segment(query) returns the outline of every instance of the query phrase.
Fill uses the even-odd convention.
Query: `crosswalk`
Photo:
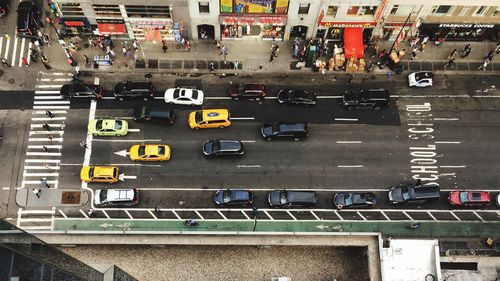
[[[5,34],[0,37],[0,58],[4,58],[8,62],[10,66],[15,67],[22,67],[22,58],[26,58],[30,64],[31,60],[31,50],[34,46],[32,42],[28,39],[24,37],[18,37],[14,35]]]
[[[60,165],[62,154],[62,145],[66,120],[66,116],[70,108],[70,102],[64,100],[60,94],[60,89],[62,85],[72,80],[71,73],[45,73],[41,72],[38,76],[34,98],[34,102],[25,160],[24,162],[22,183],[20,188],[26,188],[28,195],[28,201],[37,201],[36,195],[31,190],[44,188],[42,180],[48,184],[50,188],[58,189]],[[18,214],[17,226],[21,228],[34,230],[51,229],[54,210],[27,210],[19,209]],[[41,192],[41,196],[47,196],[48,193]],[[52,113],[52,117],[47,114],[47,110]]]

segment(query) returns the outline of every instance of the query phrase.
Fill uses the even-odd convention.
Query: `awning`
[[[349,59],[349,58],[354,57],[359,58],[357,59],[363,58],[364,53],[363,38],[363,28],[352,28],[348,27],[344,29],[344,49],[345,57]]]
[[[84,22],[80,21],[70,21],[64,20],[64,24],[67,26],[76,27],[84,26],[85,25]]]
[[[126,33],[126,29],[125,24],[121,23],[98,23],[98,29],[100,34],[122,34]]]

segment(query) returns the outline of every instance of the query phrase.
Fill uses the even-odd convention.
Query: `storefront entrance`
[[[264,40],[283,40],[284,32],[286,24],[286,16],[220,16],[221,30],[221,39],[241,39],[247,36],[252,36],[259,37]]]
[[[204,39],[213,40],[215,37],[214,25],[209,25],[203,24],[205,25],[198,25],[197,29],[198,31],[198,39],[201,40],[206,40]]]
[[[487,40],[492,41],[496,41],[499,39],[500,25],[488,24],[476,24],[468,23],[464,24],[460,23],[444,23],[440,24],[422,24],[419,28],[421,36],[429,36],[431,40],[435,40],[438,38],[442,38],[447,41],[483,41]]]
[[[306,39],[306,36],[308,28],[307,26],[294,26],[291,28],[290,37],[291,38],[300,38],[304,40]]]

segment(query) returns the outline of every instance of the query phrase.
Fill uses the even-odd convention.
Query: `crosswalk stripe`
[[[34,94],[43,94],[41,95],[48,94],[59,94],[60,92],[60,90],[38,90],[34,92],[36,93]]]
[[[64,131],[60,130],[62,131],[56,131],[53,130],[49,131],[31,131],[30,130],[29,135],[46,134],[60,134],[60,135],[64,133]]]
[[[61,156],[61,153],[59,152],[27,152],[26,155],[31,156]]]
[[[31,62],[31,58],[32,50],[31,51],[32,46],[32,42],[30,41],[29,41],[27,53],[28,64],[32,63]]]
[[[40,181],[31,181],[27,180],[22,182],[23,185],[28,184],[33,184],[40,185]],[[47,183],[50,184],[55,184],[59,181],[55,180],[47,180]]]
[[[62,99],[62,96],[60,95],[58,96],[35,96],[34,99],[37,100],[45,100],[58,99]]]
[[[3,45],[3,38],[5,37],[0,37],[0,57],[1,57]]]
[[[59,120],[66,120],[66,117],[64,116],[60,117],[52,117],[54,118],[46,117],[36,117],[32,118],[32,121],[42,121]]]
[[[48,138],[29,138],[28,141],[32,142],[49,141]],[[61,142],[64,140],[61,138],[54,138],[53,137],[52,142]]]
[[[47,109],[45,110],[50,109],[48,110],[53,109],[70,109],[70,106],[33,106],[33,109]]]
[[[56,177],[54,176],[59,176],[59,173],[25,173],[22,175],[26,177],[43,176],[52,177],[52,176]]]
[[[62,149],[62,145],[44,145],[48,148]],[[43,147],[43,145],[28,145],[28,149],[33,148],[37,148],[42,149]]]
[[[5,52],[4,58],[7,60],[8,59],[8,55],[10,46],[10,43],[11,41],[9,37],[7,40]]]
[[[25,159],[25,162],[28,163],[60,163],[61,160],[57,159]]]
[[[70,101],[58,100],[60,101],[50,100],[48,101],[34,101],[34,104],[37,105],[48,105],[65,104],[70,104]]]
[[[64,85],[60,84],[57,84],[53,85],[35,85],[36,88],[60,88]]]
[[[53,110],[55,111],[50,111],[54,114],[65,114],[68,112],[65,110]],[[46,113],[46,111],[35,111],[32,113],[37,114],[41,114],[45,115]]]
[[[14,66],[15,64],[15,63],[17,48],[18,39],[17,34],[14,38],[13,54],[12,56],[11,65]]]
[[[55,124],[47,123],[50,127],[54,127],[63,128],[65,127],[65,124]],[[45,124],[31,124],[31,129],[38,128],[43,128],[43,125]]]
[[[52,166],[49,165],[45,166],[24,166],[24,169],[27,170],[60,170],[60,167],[58,166]]]

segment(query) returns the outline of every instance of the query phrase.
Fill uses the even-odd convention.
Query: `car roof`
[[[102,128],[105,129],[114,129],[115,127],[115,123],[119,120],[111,119],[101,119],[102,121]]]
[[[240,141],[228,140],[219,140],[220,148],[220,150],[229,151],[237,151],[241,149],[241,143]]]
[[[229,118],[229,111],[226,109],[204,109],[206,110],[202,110],[203,118],[205,120],[216,119],[214,120],[227,119]]]
[[[428,71],[420,71],[422,72],[417,72],[415,73],[415,77],[416,81],[418,81],[424,79],[430,78],[431,80],[433,77],[433,73]]]
[[[368,192],[352,192],[354,193],[350,193],[352,197],[352,201],[356,204],[370,202],[374,202],[376,198],[374,193]]]
[[[316,202],[316,193],[312,191],[286,191],[287,193],[287,198],[289,202]]]
[[[98,175],[102,176],[103,175],[107,175],[112,176],[114,172],[117,168],[112,166],[90,166],[94,168],[94,175]]]
[[[307,123],[303,123],[302,122],[298,123],[279,123],[280,130],[283,131],[302,131],[307,130]]]
[[[105,189],[106,191],[107,197],[107,201],[126,201],[133,200],[135,195],[135,190],[133,189]]]
[[[239,201],[250,200],[251,198],[251,192],[247,190],[230,190],[230,197],[231,201]]]

